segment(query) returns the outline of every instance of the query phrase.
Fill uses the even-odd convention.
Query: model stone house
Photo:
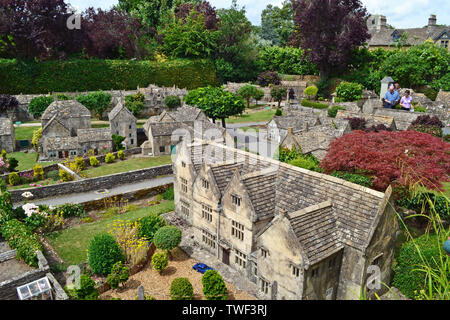
[[[337,120],[344,120],[350,118],[362,118],[366,120],[366,127],[376,126],[382,124],[389,128],[393,131],[397,131],[397,126],[394,117],[385,115],[377,114],[366,114],[361,112],[357,113],[344,110],[338,110],[336,117]]]
[[[196,140],[193,144],[183,141],[177,148],[177,156],[174,163],[175,213],[193,226],[195,240],[219,260],[237,270],[258,286],[267,299],[357,299],[362,287],[365,287],[373,265],[380,269],[380,282],[389,284],[397,227],[397,220],[391,201],[391,187],[382,193],[330,176],[310,171],[215,143]],[[368,296],[375,292],[369,288]]]
[[[384,48],[394,48],[397,41],[401,38],[403,34],[407,34],[408,38],[404,46],[418,45],[431,40],[436,45],[445,48],[449,51],[450,33],[450,27],[445,25],[437,25],[437,20],[436,15],[430,15],[427,26],[418,28],[400,29],[395,29],[387,26],[387,21],[385,16],[379,15],[373,15],[368,18],[367,23],[368,28],[371,38],[368,42],[368,47],[371,49]]]
[[[4,117],[0,117],[0,151],[4,150],[9,153],[14,152],[15,148],[15,130],[14,125],[11,119]]]
[[[173,111],[164,111],[159,115],[150,117],[147,122],[151,123],[160,122],[173,122],[196,121],[209,121],[208,117],[205,114],[201,109],[185,105],[185,106],[180,107]]]
[[[306,130],[310,127],[316,126],[321,124],[319,116],[314,113],[304,112],[299,113],[290,113],[284,116],[277,116],[273,117],[271,121],[268,122],[266,126],[268,139],[277,142],[281,142],[286,136],[289,128],[292,128],[293,131]]]
[[[50,160],[67,158],[86,154],[92,149],[96,155],[100,152],[108,152],[112,150],[112,143],[111,132],[109,128],[91,128],[91,115],[88,109],[75,100],[68,100],[66,101],[55,101],[49,105],[42,117],[42,138],[40,141],[41,160],[48,159]]]
[[[137,147],[137,128],[136,124],[137,120],[130,110],[127,108],[119,101],[118,103],[112,110],[108,115],[111,130],[112,134],[118,135],[124,137],[125,137],[125,142],[128,148]]]

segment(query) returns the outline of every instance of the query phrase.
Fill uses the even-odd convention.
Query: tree
[[[157,27],[159,26],[166,20],[169,13],[180,1],[168,0],[154,0],[150,1],[146,0],[118,0],[119,3],[117,7],[119,9],[127,12],[141,21],[147,28],[147,30],[153,30],[154,33]]]
[[[226,128],[225,119],[234,115],[241,114],[245,108],[245,102],[241,97],[228,91],[226,91],[221,87],[209,87],[209,86],[189,91],[189,93],[185,96],[184,101],[191,106],[197,105],[197,107],[204,111],[207,116],[213,119],[213,123],[217,119],[222,119],[222,126]]]
[[[181,230],[174,226],[164,226],[159,229],[154,235],[153,240],[156,248],[163,250],[169,251],[177,247],[180,243],[182,238],[182,234]]]
[[[178,96],[170,95],[164,99],[164,103],[169,109],[173,109],[181,106],[181,100]]]
[[[278,108],[280,108],[281,101],[287,97],[287,90],[285,87],[279,86],[274,86],[271,90],[271,95],[274,100],[278,102]]]
[[[152,255],[152,264],[153,268],[161,274],[161,273],[168,265],[168,257],[166,252],[157,252]]]
[[[172,282],[170,288],[170,294],[171,300],[193,300],[194,293],[193,291],[193,287],[188,278],[175,278]]]
[[[271,41],[273,45],[281,46],[285,46],[290,36],[294,29],[293,13],[291,1],[284,1],[281,8],[274,6],[270,4],[262,11],[261,16],[261,36],[263,39]]]
[[[247,108],[251,107],[250,106],[251,99],[253,98],[257,101],[263,97],[264,97],[264,91],[259,89],[253,85],[249,85],[247,84],[242,87],[238,90],[238,94],[242,97],[247,101]]]
[[[121,261],[119,261],[113,265],[111,272],[107,277],[106,281],[113,289],[117,289],[121,283],[125,283],[129,278],[130,274],[130,270],[127,266],[123,265]]]
[[[226,285],[221,275],[217,271],[213,270],[207,270],[202,277],[203,292],[207,299],[208,300],[226,300],[228,295]]]
[[[48,107],[54,100],[54,96],[40,96],[32,99],[29,104],[28,109],[29,113],[36,119],[39,119]]]
[[[109,93],[107,93],[100,91],[92,92],[86,95],[78,95],[76,98],[77,101],[82,104],[88,109],[92,112],[95,113],[98,118],[101,119],[103,112],[109,107],[111,103],[112,97]]]
[[[320,78],[323,80],[327,79],[331,71],[336,68],[344,67],[349,60],[354,49],[364,44],[366,40],[370,38],[367,30],[366,21],[368,15],[366,10],[362,5],[360,0],[338,0],[334,1],[324,0],[294,0],[293,4],[295,28],[296,28],[292,34],[290,43],[295,46],[303,48],[307,53],[310,61],[314,63],[318,66]]]
[[[17,99],[14,97],[7,94],[1,94],[0,97],[0,115],[2,114],[6,114],[8,110],[11,110],[18,107],[19,104]]]
[[[175,10],[175,18],[184,20],[185,22],[193,10],[196,16],[200,15],[199,14],[203,15],[204,27],[209,30],[217,30],[220,23],[220,19],[218,18],[217,13],[214,7],[207,1],[203,1],[200,3],[194,4],[189,2],[179,5]]]

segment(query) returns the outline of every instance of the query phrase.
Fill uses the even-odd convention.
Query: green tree
[[[279,86],[274,86],[271,90],[271,95],[274,100],[278,102],[278,108],[280,108],[281,101],[287,97],[287,90],[285,87]]]
[[[36,97],[31,100],[29,104],[29,113],[36,119],[40,118],[50,104],[54,101],[54,97],[52,96],[39,96],[41,97]]]
[[[264,91],[260,89],[259,89],[255,86],[246,84],[238,90],[238,94],[242,97],[247,101],[247,108],[251,107],[250,106],[251,99],[253,98],[257,101],[263,97],[264,95]]]
[[[108,93],[100,91],[96,92],[92,92],[88,94],[84,95],[78,95],[76,98],[77,101],[82,104],[88,109],[95,114],[100,120],[103,113],[111,104],[112,96]]]
[[[270,4],[262,11],[261,16],[261,36],[263,39],[271,41],[273,45],[281,46],[285,46],[290,36],[294,29],[293,13],[291,1],[283,1],[281,8]]]
[[[154,235],[153,240],[156,248],[163,250],[169,251],[177,247],[181,241],[182,237],[182,233],[181,230],[174,226],[164,226],[159,229]]]
[[[228,295],[226,285],[221,275],[217,271],[213,270],[207,270],[202,277],[203,292],[208,300],[226,300]]]
[[[217,119],[222,119],[222,126],[225,127],[225,119],[234,115],[241,114],[245,108],[245,102],[241,97],[228,91],[226,91],[221,87],[211,87],[209,86],[189,91],[189,93],[185,96],[184,101],[191,106],[197,105],[200,109],[204,111],[207,116],[213,119],[213,123]]]

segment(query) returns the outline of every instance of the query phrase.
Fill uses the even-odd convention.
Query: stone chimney
[[[379,30],[386,29],[387,27],[387,20],[385,16],[381,15],[380,14],[379,19],[377,25],[377,30]]]
[[[292,135],[293,133],[293,128],[292,127],[288,127],[287,132],[287,133]]]
[[[436,26],[437,20],[436,15],[432,14],[431,14],[428,20],[428,27],[431,27]]]

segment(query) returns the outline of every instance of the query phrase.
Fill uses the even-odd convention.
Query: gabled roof
[[[14,128],[13,122],[8,118],[0,117],[0,136],[11,135],[12,135]]]
[[[47,129],[48,128],[56,123],[58,124],[68,131],[70,135],[70,130],[66,127],[67,126],[56,117],[59,115],[55,114],[47,123],[42,129],[42,132],[45,132]]]
[[[56,115],[57,119],[62,119],[78,117],[91,117],[90,111],[84,106],[76,100],[58,100],[60,101],[55,101],[51,103],[45,111],[41,118],[43,120],[48,120],[52,119]]]
[[[307,126],[314,126],[319,123],[319,119],[317,115],[311,114],[303,114],[297,116],[293,115],[283,116],[277,116],[273,117],[272,121],[276,124],[277,128],[287,130],[288,128],[292,128],[295,131],[304,129]]]
[[[431,27],[416,28],[402,29],[395,29],[383,28],[379,30],[374,29],[369,31],[371,38],[368,42],[369,46],[391,46],[395,44],[395,39],[397,39],[406,32],[408,35],[407,43],[411,45],[415,45],[423,43],[429,39],[438,40],[445,32],[450,30],[448,26],[435,26]]]
[[[117,104],[111,111],[108,115],[109,122],[115,119],[119,113],[123,111],[124,112],[131,118],[135,120],[137,120],[136,119],[132,112],[121,103],[121,101],[120,100]]]
[[[72,149],[76,149],[75,150],[79,148],[78,137],[50,137],[52,138],[48,138],[44,139],[43,144],[43,148],[46,150],[53,151],[51,150],[60,151],[64,151]]]
[[[112,139],[110,128],[91,128],[89,129],[78,129],[77,131],[77,135],[80,143],[98,141],[111,141]]]

